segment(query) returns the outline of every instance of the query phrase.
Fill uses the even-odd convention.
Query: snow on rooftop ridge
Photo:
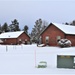
[[[71,34],[75,35],[75,26],[68,25],[56,23],[51,23],[57,27],[65,33],[67,34]]]
[[[0,34],[0,38],[16,38],[21,35],[24,31],[17,31],[15,32],[7,32]]]

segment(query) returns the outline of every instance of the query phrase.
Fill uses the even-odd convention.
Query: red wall
[[[72,46],[75,46],[75,36],[71,35],[66,35],[66,38],[70,40],[72,42]]]
[[[10,39],[6,39],[6,42],[5,40],[3,44],[9,44],[7,45],[12,44],[16,44],[16,39],[14,38],[8,38]]]
[[[49,36],[49,45],[52,46],[57,46],[57,36],[61,36],[61,38],[65,38],[65,34],[56,27],[53,25],[51,25],[42,33],[41,38],[42,36],[42,43],[46,44],[45,39],[46,36]]]
[[[24,33],[20,35],[17,40],[17,43],[19,43],[19,39],[23,40],[21,41],[23,42],[24,40],[24,43],[26,38],[28,42],[29,40],[30,42],[30,38]]]

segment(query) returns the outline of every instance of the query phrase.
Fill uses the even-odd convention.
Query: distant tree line
[[[35,24],[33,28],[32,29],[31,33],[29,34],[31,38],[31,40],[35,41],[39,40],[39,34],[48,26],[48,22],[44,20],[43,21],[40,17],[39,19],[35,21]],[[17,19],[13,19],[15,20],[11,21],[11,24],[8,25],[6,21],[2,26],[0,23],[0,33],[7,32],[21,31],[20,26],[19,28],[19,23]],[[23,29],[22,30],[23,32],[24,30],[27,34],[29,29],[28,25],[24,25]],[[71,25],[75,26],[75,20],[73,20],[73,21],[69,23],[67,22],[63,23],[67,25]]]
[[[69,23],[67,22],[64,24],[69,25],[75,26],[75,20],[73,20],[73,21]]]
[[[19,23],[17,19],[14,19],[13,22],[12,20],[10,25],[6,24],[8,23],[6,22],[2,25],[0,25],[0,33],[7,32],[12,32],[17,31],[21,31],[20,26],[19,28]],[[27,33],[28,33],[28,29],[29,29],[27,25],[26,24],[22,30],[26,32]]]
[[[43,21],[40,17],[39,19],[35,21],[35,24],[33,28],[32,29],[31,33],[29,34],[28,31],[29,29],[28,25],[24,25],[24,26],[22,30],[23,31],[27,33],[28,33],[33,41],[37,41],[39,37],[39,35],[41,32],[42,31],[48,26],[48,22],[44,20]],[[2,25],[0,25],[0,33],[8,32],[21,31],[20,26],[19,28],[19,23],[17,19],[13,19],[15,20],[11,21],[11,24],[7,25],[9,24],[6,22]]]

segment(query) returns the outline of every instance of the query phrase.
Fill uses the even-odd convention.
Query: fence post
[[[35,69],[36,67],[36,49],[35,51]]]
[[[8,50],[8,48],[6,44],[6,53]]]

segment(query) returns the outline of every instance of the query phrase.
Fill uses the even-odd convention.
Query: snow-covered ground
[[[68,55],[73,54],[74,56],[75,52],[75,47],[64,48],[54,47],[38,47],[35,45],[20,45],[16,46],[14,44],[14,46],[12,45],[8,46],[10,45],[4,46],[5,45],[0,45],[0,74],[50,74],[48,75],[52,74],[50,75],[55,74],[55,75],[58,74],[75,74],[75,69],[66,69],[62,68],[61,70],[61,68],[57,68],[57,55],[62,54],[70,54]],[[37,66],[40,61],[46,61],[47,63],[47,68],[37,68]]]

